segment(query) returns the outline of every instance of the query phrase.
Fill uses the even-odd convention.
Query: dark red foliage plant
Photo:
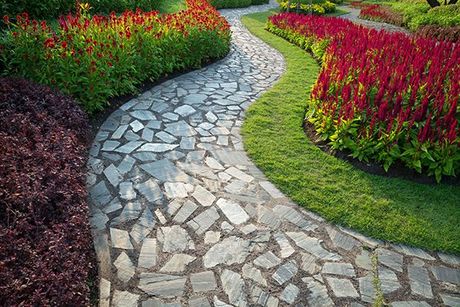
[[[456,26],[448,27],[436,25],[425,25],[418,28],[416,32],[417,36],[428,38],[433,38],[439,40],[454,42],[460,42],[460,26]]]
[[[89,304],[89,292],[88,283],[89,273],[94,267],[94,257],[88,217],[88,207],[86,202],[85,175],[85,166],[89,136],[89,123],[85,114],[72,99],[54,91],[45,86],[37,85],[21,79],[0,78],[0,305],[11,306],[19,305],[24,306],[36,305],[47,306],[84,306]]]

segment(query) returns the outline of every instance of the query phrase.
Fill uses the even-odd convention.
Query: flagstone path
[[[339,17],[349,20],[367,27],[373,28],[379,30],[384,30],[388,32],[401,32],[406,34],[410,34],[410,31],[402,27],[387,23],[368,20],[359,18],[360,13],[361,9],[351,7],[350,5],[338,7],[343,10],[348,12],[348,14],[342,15]]]
[[[319,217],[295,205],[270,183],[245,154],[239,132],[246,108],[262,93],[272,86],[284,71],[286,65],[281,55],[248,32],[238,20],[244,14],[270,9],[271,4],[243,9],[221,11],[232,25],[233,40],[231,53],[224,59],[203,69],[180,76],[155,87],[123,105],[108,118],[98,133],[90,153],[88,181],[95,249],[99,260],[101,306],[355,306],[368,306],[381,295],[395,306],[459,306],[460,261],[457,257],[387,244],[329,224]]]

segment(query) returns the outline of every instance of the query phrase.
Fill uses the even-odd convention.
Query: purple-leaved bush
[[[89,136],[89,125],[87,117],[72,99],[50,89],[21,79],[0,78],[0,303],[10,306],[51,305],[83,306],[89,304],[89,295],[88,278],[94,267],[94,257],[88,217],[85,182],[85,166]]]

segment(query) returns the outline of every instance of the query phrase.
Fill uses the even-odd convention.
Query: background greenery
[[[312,13],[318,15],[322,15],[328,13],[332,13],[336,11],[336,6],[333,1],[323,0],[312,0],[310,6],[310,0],[301,0],[297,1],[291,1],[290,5],[290,9],[289,11],[307,14]],[[289,1],[285,0],[280,0],[279,3],[282,11],[287,11],[289,5]]]
[[[269,2],[269,0],[210,0],[210,3],[218,9],[227,8],[235,8],[246,7],[252,5],[254,5],[265,4]]]
[[[400,13],[403,17],[404,25],[412,30],[417,30],[420,26],[427,25],[454,26],[460,26],[460,4],[450,5],[443,5],[432,9],[426,1],[422,0],[385,1],[375,1],[366,1],[363,3],[368,3],[384,5],[391,7],[395,12]]]
[[[57,88],[62,92],[76,98],[87,112],[93,114],[109,106],[110,98],[137,92],[137,86],[146,81],[155,81],[162,77],[174,72],[198,68],[211,61],[225,56],[229,50],[230,34],[227,21],[222,17],[204,0],[193,2],[189,9],[177,14],[170,15],[166,18],[157,18],[156,12],[125,12],[119,16],[114,16],[109,19],[94,18],[84,13],[69,26],[67,24],[53,28],[46,27],[46,23],[38,27],[25,18],[18,19],[18,25],[13,24],[8,26],[11,30],[0,36],[0,74],[7,76],[18,76]]]
[[[352,228],[372,237],[434,250],[440,250],[460,254],[460,187],[444,185],[425,185],[399,179],[376,176],[358,170],[350,164],[325,153],[311,143],[305,135],[302,127],[309,91],[316,79],[319,69],[315,60],[301,49],[264,30],[267,18],[270,13],[260,13],[244,16],[243,21],[250,31],[280,51],[287,61],[287,71],[276,85],[249,108],[242,130],[246,150],[257,165],[273,183],[296,203],[321,215],[331,222]]]
[[[75,12],[76,6],[76,0],[42,0],[38,1],[34,0],[2,0],[0,3],[0,17],[5,15],[14,16],[23,12],[28,12],[32,19],[51,19],[70,12]],[[158,10],[162,12],[169,13],[185,8],[185,0],[168,0],[170,1],[155,0],[81,0],[82,3],[89,3],[92,8],[90,12],[93,14],[107,14],[113,11],[118,12],[122,12],[126,10],[133,10],[139,8],[145,11]]]

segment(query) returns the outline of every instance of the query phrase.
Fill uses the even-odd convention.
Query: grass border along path
[[[246,150],[254,162],[277,187],[294,201],[300,205],[319,214],[331,222],[348,227],[375,238],[414,246],[432,250],[443,251],[460,254],[460,187],[441,185],[425,185],[394,178],[387,178],[368,174],[355,168],[350,164],[325,153],[310,142],[304,134],[302,123],[310,89],[317,77],[319,67],[315,60],[301,49],[264,30],[266,21],[271,12],[246,15],[242,20],[244,25],[254,34],[282,53],[287,63],[287,70],[279,82],[252,105],[247,112],[242,131]]]

